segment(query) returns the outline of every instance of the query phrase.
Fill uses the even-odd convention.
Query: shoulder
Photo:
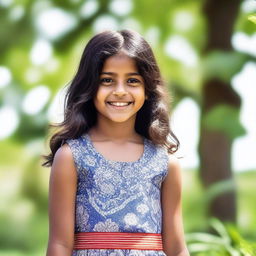
[[[72,152],[68,144],[65,144],[61,146],[56,152],[54,157],[54,161],[57,162],[64,162],[62,161],[66,162],[73,161]]]
[[[166,177],[165,182],[169,182],[174,183],[181,185],[181,167],[179,159],[174,155],[173,154],[169,154],[168,157],[168,172]]]
[[[171,154],[169,154],[168,157],[168,170],[170,171],[174,170],[175,171],[180,170],[181,166],[180,167],[180,163],[178,159],[175,155]]]
[[[68,144],[64,144],[56,151],[53,162],[52,168],[52,172],[53,172],[56,174],[66,175],[70,177],[72,176],[76,176],[75,167],[72,152]]]

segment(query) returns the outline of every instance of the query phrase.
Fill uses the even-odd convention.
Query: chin
[[[115,123],[124,123],[128,121],[130,119],[116,118],[115,119],[111,119],[112,122]]]
[[[109,120],[110,120],[114,123],[122,123],[131,121],[134,117],[132,116],[127,117],[121,116],[117,117],[119,116],[112,117],[114,116],[110,117],[109,116]]]

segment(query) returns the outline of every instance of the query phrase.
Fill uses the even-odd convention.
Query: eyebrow
[[[125,75],[132,76],[141,76],[139,73],[135,72],[130,72],[132,73],[128,73]],[[111,75],[116,76],[117,74],[113,72],[101,72],[101,74]]]

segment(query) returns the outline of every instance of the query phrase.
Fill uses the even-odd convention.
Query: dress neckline
[[[147,149],[147,140],[144,136],[143,139],[143,143],[144,147],[142,155],[137,160],[133,161],[117,161],[108,159],[99,152],[95,147],[88,133],[81,136],[88,142],[88,145],[93,152],[102,159],[106,162],[110,163],[111,164],[116,164],[114,163],[123,164],[133,164],[140,163],[145,157]]]

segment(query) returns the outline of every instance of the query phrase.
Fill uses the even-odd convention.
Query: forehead
[[[105,60],[102,71],[107,72],[116,72],[121,71],[134,72],[138,72],[137,66],[135,60],[128,56],[124,54],[118,54],[110,57]]]

